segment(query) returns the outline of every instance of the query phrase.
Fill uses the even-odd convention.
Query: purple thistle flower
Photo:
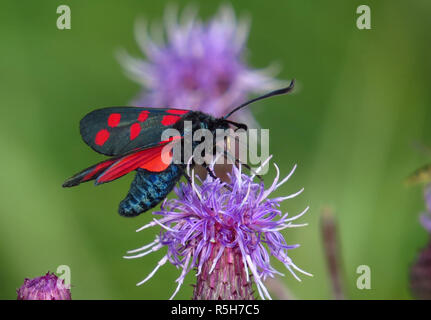
[[[428,245],[420,251],[417,258],[415,262],[412,266],[410,274],[410,283],[412,292],[415,297],[419,299],[431,299],[431,239],[428,240]],[[421,223],[426,230],[431,234],[431,184],[428,184],[425,188],[424,195],[427,208],[427,212],[423,213],[420,217]]]
[[[61,281],[54,273],[48,273],[44,276],[38,277],[31,279],[26,278],[23,285],[17,290],[17,300],[71,300],[71,294],[70,289],[66,288],[63,278]]]
[[[120,60],[130,77],[146,87],[133,104],[149,107],[162,107],[166,106],[198,110],[219,117],[224,115],[233,108],[245,100],[248,94],[265,92],[282,86],[281,82],[277,81],[271,77],[272,72],[268,69],[260,70],[255,70],[248,67],[244,60],[245,47],[249,29],[249,23],[244,19],[237,21],[232,8],[226,6],[221,8],[216,16],[209,23],[204,23],[197,19],[193,8],[189,7],[185,9],[179,24],[176,10],[167,10],[165,17],[165,39],[161,28],[155,31],[159,34],[150,36],[144,23],[137,24],[136,31],[136,38],[141,50],[145,53],[147,61],[134,58],[126,54],[120,55]],[[255,125],[255,121],[250,112],[245,108],[236,115],[250,125]],[[156,42],[153,38],[160,38]]]
[[[427,212],[423,213],[420,218],[420,220],[424,228],[430,233],[431,233],[431,184],[429,184],[425,189],[424,195],[427,209]]]
[[[263,282],[267,278],[280,273],[270,265],[270,254],[281,261],[296,279],[300,280],[295,271],[311,275],[296,266],[288,256],[288,250],[296,248],[300,245],[288,245],[280,231],[287,228],[303,226],[291,223],[307,212],[308,207],[301,213],[292,217],[282,213],[279,208],[281,202],[298,196],[304,189],[285,197],[268,198],[269,195],[288,180],[295,170],[296,165],[285,179],[279,181],[279,168],[274,163],[277,173],[276,178],[270,187],[265,190],[263,183],[254,183],[255,175],[249,176],[241,173],[241,168],[233,167],[229,184],[209,176],[197,186],[193,169],[191,174],[192,184],[182,184],[174,190],[179,199],[165,200],[160,211],[153,213],[161,216],[136,231],[140,231],[153,226],[162,226],[161,232],[152,243],[128,252],[128,254],[136,254],[124,258],[138,258],[166,247],[167,252],[158,263],[154,270],[142,281],[136,285],[141,285],[150,279],[160,267],[169,262],[183,270],[177,280],[178,285],[171,299],[176,295],[188,273],[193,269],[197,269],[197,285],[195,286],[194,299],[253,299],[251,276],[255,282],[261,299],[271,298]],[[256,172],[258,172],[270,161],[269,157]]]
[[[411,269],[410,276],[410,284],[413,296],[419,299],[431,299],[431,241],[428,242],[427,246],[420,251],[418,255],[416,260]]]

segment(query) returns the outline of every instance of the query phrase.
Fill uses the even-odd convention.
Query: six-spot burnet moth
[[[175,185],[185,173],[186,163],[175,163],[172,159],[172,154],[171,150],[174,144],[179,142],[186,134],[190,134],[199,129],[207,129],[213,134],[219,129],[227,129],[232,125],[238,128],[247,129],[247,125],[227,120],[233,113],[254,102],[265,98],[290,92],[294,86],[294,79],[288,87],[274,91],[246,102],[235,108],[222,118],[217,118],[199,111],[193,111],[181,109],[165,108],[119,107],[111,107],[95,110],[87,114],[80,122],[80,132],[84,142],[97,152],[112,157],[78,173],[65,181],[62,187],[72,187],[94,179],[96,185],[113,181],[132,171],[137,172],[126,198],[119,204],[119,214],[128,217],[136,216],[156,206],[171,192]],[[176,129],[181,135],[162,142],[162,133],[168,128]],[[185,133],[184,121],[192,121],[192,132]],[[213,172],[207,167],[210,174]],[[191,165],[195,165],[192,160]]]

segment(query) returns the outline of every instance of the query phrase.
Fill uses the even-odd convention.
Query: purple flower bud
[[[431,240],[426,247],[420,252],[418,257],[414,265],[412,266],[410,276],[410,283],[412,292],[415,297],[419,299],[431,299]]]
[[[23,285],[17,290],[18,300],[71,300],[71,294],[70,289],[65,287],[64,280],[60,279],[53,273],[48,273],[44,276],[38,277],[31,279],[26,278]]]
[[[155,268],[139,285],[145,283],[156,273],[158,269],[169,261],[182,271],[177,280],[177,287],[171,298],[178,292],[187,274],[194,268],[197,272],[197,282],[194,292],[194,299],[253,299],[252,280],[255,284],[261,299],[271,298],[264,284],[265,279],[281,273],[272,267],[270,261],[271,255],[280,261],[296,279],[300,280],[296,272],[311,275],[295,265],[288,255],[288,251],[300,245],[288,245],[280,231],[285,229],[304,226],[293,222],[307,212],[308,206],[301,214],[291,217],[279,209],[281,202],[299,195],[304,189],[284,197],[269,198],[270,194],[277,189],[289,179],[295,170],[296,166],[287,177],[279,181],[279,168],[275,165],[278,174],[270,187],[265,189],[264,184],[254,182],[255,174],[250,177],[241,172],[241,168],[232,167],[229,184],[208,175],[205,180],[198,184],[194,172],[188,172],[192,180],[190,185],[182,183],[174,190],[179,199],[165,200],[161,211],[153,213],[161,217],[138,229],[138,232],[149,227],[158,226],[162,227],[161,232],[152,243],[128,252],[132,255],[124,258],[138,258],[163,249],[167,251]],[[260,171],[269,161],[268,160],[256,172]]]
[[[416,261],[411,268],[410,273],[410,284],[412,292],[415,297],[419,299],[431,299],[431,238],[428,244],[425,248],[420,251]],[[431,234],[431,184],[428,184],[425,188],[424,195],[427,211],[420,216],[421,223],[426,230]]]
[[[426,186],[424,194],[427,210],[427,212],[422,214],[420,217],[420,219],[421,223],[426,230],[431,234],[431,184],[430,184]]]

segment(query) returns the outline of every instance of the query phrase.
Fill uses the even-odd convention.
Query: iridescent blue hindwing
[[[138,169],[129,191],[125,199],[119,204],[119,211],[120,215],[128,217],[133,217],[154,207],[160,203],[172,190],[185,171],[181,165],[171,164],[165,171],[159,172],[151,172],[144,169]]]

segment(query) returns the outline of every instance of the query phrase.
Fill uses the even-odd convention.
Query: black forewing
[[[172,126],[182,116],[190,110],[163,108],[121,107],[108,107],[90,112],[80,121],[80,132],[84,142],[97,152],[110,156],[122,155],[139,148],[139,149],[148,148],[157,145],[161,142],[161,137],[164,130]]]

